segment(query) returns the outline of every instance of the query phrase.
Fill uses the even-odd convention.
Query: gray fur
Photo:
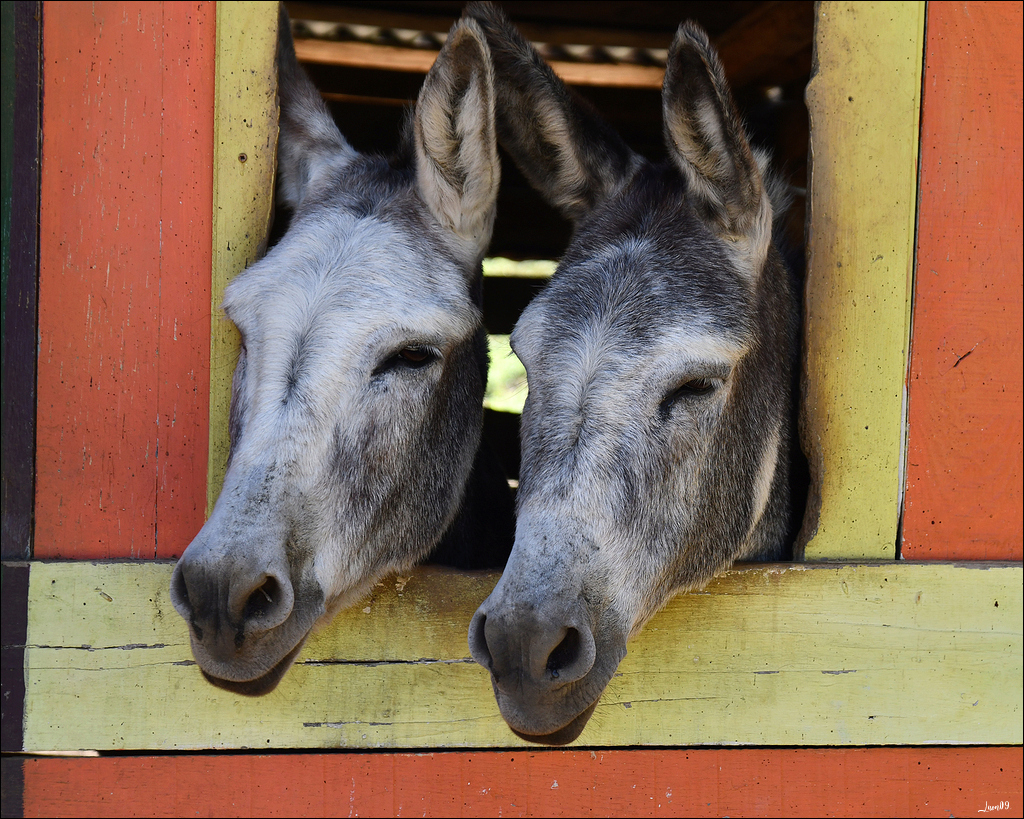
[[[481,260],[490,237],[499,173],[493,114],[493,75],[484,37],[472,20],[457,23],[423,86],[412,120],[405,155],[394,160],[358,154],[339,133],[323,101],[295,60],[288,19],[282,7],[279,53],[281,108],[279,164],[280,198],[295,213],[281,242],[228,286],[223,308],[241,332],[242,346],[232,385],[230,458],[223,488],[212,515],[177,564],[170,589],[175,607],[189,623],[194,656],[209,681],[242,694],[262,694],[272,689],[290,666],[313,626],[363,597],[376,581],[434,554],[467,566],[501,565],[511,544],[512,510],[507,483],[480,446],[487,353],[480,306]]]
[[[757,157],[748,145],[717,58],[702,31],[690,24],[680,27],[671,49],[663,96],[669,162],[654,164],[634,154],[556,79],[500,11],[482,2],[469,8],[487,34],[496,67],[499,139],[542,193],[576,221],[575,233],[550,284],[522,314],[511,341],[527,370],[529,391],[521,427],[522,455],[515,545],[505,573],[471,623],[469,641],[474,658],[490,670],[500,711],[515,733],[534,741],[559,745],[578,737],[626,650],[626,643],[672,595],[701,587],[736,560],[782,558],[790,537],[789,450],[793,434],[792,379],[797,353],[798,310],[793,283],[770,239],[772,205]],[[563,138],[573,141],[556,153],[535,149]]]

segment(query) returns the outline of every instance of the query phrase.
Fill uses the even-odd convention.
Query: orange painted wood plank
[[[215,4],[211,3],[48,2],[43,5],[43,153],[41,189],[37,465],[35,557],[171,557],[179,554],[202,524],[205,506],[208,421]]]
[[[865,816],[1021,815],[1022,756],[1020,747],[951,748],[654,750],[559,751],[549,750],[482,753],[234,755],[25,759],[24,767],[23,816],[399,816],[615,816]]]
[[[205,521],[210,377],[209,353],[212,251],[213,154],[216,2],[163,3],[164,46],[162,83],[164,119],[161,203],[162,289],[159,360],[160,411],[157,498],[157,539],[154,557],[179,557]]]
[[[909,396],[909,428],[902,556],[913,559],[1022,560],[1022,306],[1024,283],[1022,264],[1022,3],[928,3],[926,67],[923,100],[918,246]]]

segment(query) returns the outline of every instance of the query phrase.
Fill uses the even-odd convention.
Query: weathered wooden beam
[[[2,443],[2,530],[0,550],[4,559],[26,559],[31,556],[34,478],[35,474],[35,416],[36,394],[38,219],[40,152],[40,83],[41,79],[39,3],[21,0],[0,6],[3,21],[0,54],[2,62],[2,186],[0,214],[2,221],[2,267],[3,354],[0,431]]]
[[[417,49],[357,42],[345,42],[310,39],[295,39],[296,54],[300,62],[334,66],[341,66],[426,74],[436,59],[438,52],[430,49]],[[627,64],[577,63],[555,61],[550,63],[555,72],[568,84],[613,87],[634,87],[661,88],[664,71],[661,67]]]
[[[70,759],[4,758],[21,780],[4,792],[6,816],[382,816],[518,817],[589,816],[669,817],[674,816],[939,816],[1014,815],[1021,802],[1021,749],[1011,747],[953,748],[914,748],[565,750],[347,754],[220,754]]]
[[[923,96],[917,266],[914,297],[914,329],[909,379],[907,486],[902,532],[903,555],[916,559],[1021,559],[1024,548],[1021,526],[1024,493],[1022,489],[1022,373],[1024,277],[1022,262],[1022,88],[1021,44],[1024,15],[1021,3],[931,3],[928,7],[928,43]]]
[[[630,649],[577,746],[1020,744],[1022,737],[1022,569],[1020,564],[899,564],[751,565],[728,572],[698,593],[678,597],[649,623]],[[430,567],[381,583],[364,603],[345,612],[310,640],[279,688],[264,698],[240,698],[205,683],[190,655],[186,626],[168,601],[171,563],[76,563],[31,563],[25,667],[24,751],[357,748],[464,748],[523,747],[498,715],[487,673],[469,658],[466,631],[471,615],[498,579],[494,573],[457,573]]]
[[[207,515],[211,512],[223,483],[229,447],[228,426],[231,381],[240,343],[237,328],[224,318],[220,308],[226,286],[233,277],[263,256],[273,211],[278,123],[276,50],[279,4],[266,0],[249,3],[217,2],[217,8],[217,47],[214,133],[213,248],[210,313],[216,318],[211,322],[210,353],[209,447],[207,483]]]
[[[812,475],[812,489],[798,552],[808,559],[879,559],[895,557],[901,498],[904,394],[909,333],[917,190],[918,132],[925,11],[925,3],[829,2],[817,4],[817,71],[805,91],[810,118],[808,267],[805,295],[802,436]]]
[[[123,4],[48,2],[42,8],[43,81],[38,313],[34,556],[67,558],[170,557],[180,553],[202,523],[206,497],[206,435],[209,365],[213,107],[215,51],[213,5],[201,2]]]

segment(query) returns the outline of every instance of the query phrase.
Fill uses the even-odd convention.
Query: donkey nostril
[[[546,667],[553,678],[558,678],[561,670],[575,662],[579,655],[581,643],[580,633],[577,629],[570,627],[561,641],[549,655]]]
[[[191,614],[193,609],[189,597],[187,585],[182,568],[178,565],[173,573],[171,583],[171,600],[177,611],[187,620]]]
[[[246,602],[243,613],[244,622],[258,619],[270,613],[278,604],[283,596],[278,582],[274,577],[268,576],[264,582],[249,596]]]
[[[485,630],[486,615],[476,614],[471,622],[469,632],[469,646],[472,657],[479,664],[493,672],[494,663],[487,642]]]

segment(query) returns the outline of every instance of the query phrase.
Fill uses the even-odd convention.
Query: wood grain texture
[[[24,759],[13,756],[3,755],[0,759],[0,809],[3,817],[20,817],[24,815],[23,787],[24,783]]]
[[[813,487],[798,550],[807,559],[882,559],[895,557],[900,508],[902,411],[907,355],[916,198],[918,127],[925,3],[919,2],[820,2],[817,8],[816,71],[805,91],[811,122],[808,273],[805,297],[805,353],[801,426],[804,449],[810,462]]]
[[[295,40],[296,53],[300,62],[306,63],[427,74],[439,51],[364,43],[307,39]],[[662,67],[629,64],[576,63],[553,60],[550,64],[557,75],[567,84],[609,87],[661,88],[665,71]],[[670,41],[666,40],[664,47],[668,47]]]
[[[1022,220],[1022,7],[1020,3],[971,3],[929,3],[927,58],[923,99],[920,213],[909,402],[907,486],[902,534],[902,554],[913,559],[1022,559],[1022,367],[1024,282]]]
[[[627,655],[577,745],[581,746],[1019,744],[1022,738],[1022,567],[1018,564],[748,565],[727,573],[700,593],[680,596],[650,622]],[[168,601],[169,563],[32,563],[25,670],[25,750],[354,749],[523,747],[499,718],[486,672],[468,657],[466,629],[472,613],[496,582],[496,575],[457,573],[428,567],[379,585],[364,605],[348,610],[311,639],[279,688],[264,698],[240,698],[206,684],[191,658],[185,626]]]
[[[220,311],[225,288],[231,279],[263,255],[273,210],[278,118],[276,54],[278,3],[261,0],[257,2],[217,2],[216,101],[214,142],[213,229],[213,263],[210,307],[214,316],[210,335],[209,451],[206,513],[211,512],[223,482],[229,448],[228,427],[231,381],[239,349],[239,333]],[[188,545],[186,540],[178,554]]]
[[[35,528],[36,557],[152,557],[178,555],[202,522],[205,509],[206,416],[208,401],[209,300],[213,41],[212,5],[202,3],[48,2],[43,9],[44,88],[39,273],[39,336]]]
[[[23,746],[24,704],[25,694],[24,655],[27,633],[27,603],[30,569],[27,563],[14,564],[4,563],[0,569],[2,620],[0,624],[0,634],[2,641],[0,668],[0,749],[3,753],[18,752]]]
[[[31,759],[24,762],[24,816],[198,816],[588,816],[906,816],[1020,815],[1022,763],[1019,747],[960,748],[624,750],[570,751],[546,750],[477,753],[233,755],[98,758],[94,759]],[[986,811],[1007,802],[1010,810]]]
[[[807,74],[813,35],[813,3],[808,0],[761,3],[737,19],[714,42],[734,90],[755,82],[781,85]],[[437,50],[335,39],[309,37],[305,23],[297,27],[296,50],[301,62],[426,74],[438,54]],[[630,63],[549,60],[554,72],[570,85],[661,89],[664,67]],[[609,29],[567,28],[564,21],[534,29],[533,34],[549,44],[602,44],[619,48],[643,45],[663,62],[672,38],[672,30],[646,32]],[[293,20],[314,21],[337,19],[377,26],[382,24],[381,14],[353,8],[332,9],[290,2]],[[386,15],[390,26],[409,29],[418,24],[438,35],[449,28],[455,17],[410,19],[391,10]],[[520,13],[511,15],[529,37],[530,21]],[[687,10],[681,8],[678,22],[682,23]]]
[[[2,403],[2,531],[0,551],[4,559],[27,559],[31,557],[34,474],[36,332],[39,180],[39,120],[40,100],[39,3],[21,1],[2,4],[2,114],[2,242],[2,374],[0,388]]]

